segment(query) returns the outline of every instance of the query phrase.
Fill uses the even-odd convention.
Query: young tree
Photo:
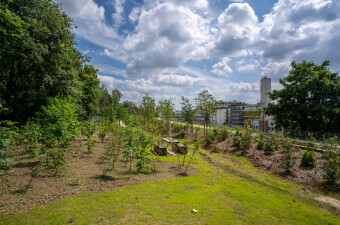
[[[114,89],[113,91],[112,89],[112,103],[114,107],[115,117],[117,117],[118,107],[119,109],[119,104],[120,100],[123,95],[118,89]]]
[[[182,109],[181,116],[183,121],[187,123],[188,123],[189,127],[191,124],[191,130],[193,130],[193,122],[195,118],[196,114],[196,110],[190,102],[191,101],[187,98],[183,96],[182,95],[181,101],[182,99],[181,106],[182,104]]]
[[[210,124],[210,117],[216,113],[218,108],[217,103],[213,96],[206,90],[202,90],[204,91],[201,91],[196,99],[195,98],[197,106],[199,106],[201,112],[203,113],[204,117],[204,135],[206,131],[206,125],[209,124]]]
[[[174,113],[175,107],[171,100],[160,100],[159,103],[158,107],[160,114],[161,117],[165,120],[166,120],[166,126],[168,130],[168,135],[170,131],[170,123],[169,121],[174,117]]]
[[[276,103],[268,105],[267,114],[272,114],[274,116],[276,124],[285,128],[306,130],[310,131],[333,132],[339,132],[340,116],[340,78],[338,73],[332,73],[327,67],[331,63],[327,60],[320,65],[318,65],[313,62],[308,62],[304,61],[298,64],[294,61],[291,63],[292,69],[286,77],[280,79],[279,82],[283,85],[283,89],[279,90],[275,90],[269,94],[270,98],[276,102]]]
[[[149,124],[150,120],[154,117],[155,111],[155,107],[156,107],[155,103],[155,99],[154,99],[150,96],[147,94],[145,94],[142,99],[141,102],[141,111],[143,119],[144,129],[145,130],[147,124]]]

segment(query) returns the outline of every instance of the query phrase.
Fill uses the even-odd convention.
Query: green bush
[[[329,185],[333,185],[337,183],[339,181],[340,177],[340,173],[339,164],[336,160],[332,159],[329,159],[328,163],[327,163],[325,168],[325,172],[323,175],[324,179],[325,179],[327,184]]]
[[[235,135],[233,139],[233,141],[232,146],[238,148],[242,147],[241,146],[241,137],[239,135]]]
[[[211,144],[213,144],[215,142],[216,138],[216,132],[213,130],[207,130],[205,135],[204,138],[205,142],[210,145]]]
[[[269,153],[270,152],[274,152],[276,150],[275,145],[271,142],[269,141],[265,143],[264,147],[264,151]]]
[[[229,132],[227,128],[228,127],[223,126],[219,128],[218,135],[218,140],[220,141],[224,141],[227,137],[228,139],[229,133]]]
[[[258,142],[257,147],[255,147],[259,150],[263,150],[264,149],[264,145],[265,145],[263,140],[259,139]]]
[[[312,152],[310,151],[305,151],[302,157],[301,162],[301,166],[308,167],[314,167],[316,164],[316,160]]]

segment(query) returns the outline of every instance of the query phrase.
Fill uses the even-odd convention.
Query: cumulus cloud
[[[112,90],[116,88],[116,87],[124,82],[123,80],[117,79],[112,76],[98,75],[98,77],[102,84],[104,84],[104,85],[108,90]]]
[[[112,14],[112,18],[114,22],[115,28],[117,28],[121,26],[124,21],[123,12],[124,14],[124,6],[125,0],[115,0],[114,5],[115,13]]]
[[[169,75],[161,75],[155,76],[154,75],[153,80],[158,83],[163,84],[178,86],[192,86],[202,81],[202,79],[201,78],[197,78],[186,75],[183,75],[171,74]]]
[[[253,10],[248,3],[231,3],[228,7],[218,18],[217,29],[215,33],[215,51],[221,54],[236,57],[246,55],[257,35],[258,29],[258,19]]]
[[[231,60],[227,57],[224,57],[221,61],[216,64],[213,65],[213,70],[211,70],[211,72],[217,75],[222,76],[228,77],[231,75],[228,75],[234,71],[228,66],[228,61],[230,61]]]
[[[130,76],[135,77],[142,76],[146,77],[155,74],[159,74],[164,72],[168,69],[179,67],[183,63],[190,59],[197,57],[203,57],[203,49],[209,35],[208,24],[206,20],[189,9],[179,6],[175,6],[171,4],[165,3],[146,11],[145,9],[141,12],[135,33],[127,37],[124,43],[124,47],[130,56],[130,61],[127,66],[127,72]]]
[[[123,38],[119,36],[115,28],[106,24],[105,17],[105,10],[103,6],[99,6],[94,0],[76,0],[68,1],[56,0],[57,3],[62,3],[62,9],[71,17],[78,28],[74,30],[77,35],[82,38],[97,45],[111,50],[116,52],[116,55],[124,55],[123,51],[121,47]]]

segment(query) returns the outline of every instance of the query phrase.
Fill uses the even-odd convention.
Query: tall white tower
[[[266,106],[270,103],[270,99],[268,95],[268,92],[271,92],[271,78],[267,78],[267,76],[263,76],[265,77],[262,77],[260,85],[261,87],[261,103],[263,103],[265,107]]]

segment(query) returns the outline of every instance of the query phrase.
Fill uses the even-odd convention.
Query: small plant
[[[98,136],[100,139],[102,143],[103,143],[107,133],[109,129],[109,126],[105,123],[107,122],[103,122],[100,126],[99,129]]]
[[[205,142],[209,145],[215,142],[217,133],[216,134],[216,130],[207,130],[205,135],[204,138]]]
[[[86,136],[87,144],[88,148],[87,146],[88,153],[93,153],[93,148],[97,140],[93,139],[91,136],[95,133],[96,129],[96,124],[93,122],[88,121],[83,123],[81,131],[84,136]]]
[[[258,142],[256,149],[259,150],[263,150],[264,149],[264,145],[265,145],[263,140],[259,139]]]
[[[293,149],[293,144],[290,138],[284,139],[286,138],[282,138],[282,145],[285,150],[286,150],[286,155],[285,153],[284,159],[282,163],[282,167],[285,171],[286,174],[291,174],[292,172],[292,170],[295,164],[295,159],[294,161],[292,153]]]
[[[312,152],[313,151],[305,151],[302,157],[301,162],[301,166],[308,167],[314,167],[316,164],[316,160]]]
[[[279,145],[280,141],[280,138],[278,133],[274,132],[267,137],[267,141],[264,146],[264,150],[266,153],[270,153],[276,151]]]
[[[67,150],[63,148],[58,148],[56,149],[48,149],[48,150],[46,154],[46,164],[49,169],[54,169],[55,173],[54,174],[56,177],[59,171],[58,169],[65,164],[66,160],[65,157],[65,153]]]
[[[241,144],[240,142],[242,149],[242,154],[245,154],[247,150],[251,148],[251,139],[252,141],[251,131],[248,125],[242,134],[241,137]]]
[[[192,155],[187,165],[184,173],[186,173],[189,166],[192,161],[192,160],[194,156],[199,150],[199,146],[202,145],[202,141],[201,140],[194,143],[194,150]]]
[[[327,185],[332,186],[333,186],[339,181],[340,177],[339,161],[338,163],[337,160],[333,159],[329,159],[328,162],[325,167],[325,172],[323,175],[323,176],[325,180]]]
[[[218,139],[220,142],[226,140],[224,139],[228,138],[229,134],[229,132],[226,126],[223,126],[219,128],[218,137]]]
[[[238,148],[242,147],[241,146],[241,137],[239,135],[235,135],[233,139],[233,141],[232,146]]]

